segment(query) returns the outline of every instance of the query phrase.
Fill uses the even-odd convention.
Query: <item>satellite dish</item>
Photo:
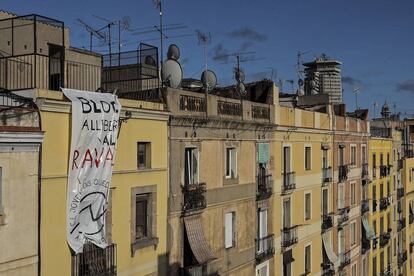
[[[240,69],[236,68],[235,71],[235,79],[239,82],[244,82],[245,80],[245,76],[244,72]]]
[[[244,95],[246,93],[246,89],[244,83],[240,82],[238,83],[237,83],[236,87],[236,91],[240,94]]]
[[[168,59],[177,60],[180,58],[180,51],[177,45],[173,44],[171,44],[168,48],[168,50],[167,55]]]
[[[209,70],[205,70],[201,75],[201,80],[203,84],[203,87],[207,89],[207,91],[209,91],[214,88],[217,84],[217,79],[216,75],[213,71]]]
[[[171,59],[164,61],[162,68],[162,78],[170,88],[178,88],[180,84],[183,76],[183,72],[181,66],[177,61]]]

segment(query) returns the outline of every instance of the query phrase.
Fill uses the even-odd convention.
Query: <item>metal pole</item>
[[[109,48],[109,58],[110,68],[112,65],[112,57],[111,52],[112,54],[111,47],[111,23],[108,24],[109,36],[109,44],[108,42]]]
[[[160,46],[161,54],[160,52],[161,61],[161,65],[162,67],[163,59],[163,24],[162,15],[163,17],[162,10],[162,1],[160,0],[159,3],[159,7],[160,23]]]
[[[121,25],[120,27],[121,22],[122,21],[118,20],[118,66],[122,65],[120,64],[121,62],[120,63],[121,55]]]

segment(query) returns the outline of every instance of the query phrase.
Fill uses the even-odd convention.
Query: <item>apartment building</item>
[[[166,89],[166,97],[171,116],[169,125],[170,141],[170,170],[168,232],[170,263],[169,275],[276,275],[279,268],[274,266],[273,257],[275,250],[275,233],[273,223],[274,213],[272,193],[276,159],[273,145],[274,111],[273,97],[276,88],[270,80],[247,85],[247,94],[243,96],[238,95],[234,87],[226,87],[211,91],[207,94],[199,90]]]
[[[0,89],[0,191],[0,275],[37,275],[39,260],[39,235],[38,212],[39,204],[38,197],[40,161],[40,152],[43,135],[40,126],[40,120],[39,111],[33,101],[7,92]]]

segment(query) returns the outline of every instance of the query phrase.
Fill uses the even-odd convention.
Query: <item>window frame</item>
[[[304,148],[304,169],[305,171],[309,171],[312,170],[312,149],[311,145],[305,145]],[[309,157],[307,153],[309,149]]]
[[[189,146],[190,147],[185,147],[184,152],[184,176],[183,181],[184,185],[192,185],[197,184],[201,181],[199,180],[200,162],[200,152],[198,148],[199,147]],[[194,163],[193,159],[192,158],[194,155],[196,158],[197,169],[196,170],[196,176],[192,175],[188,175],[188,184],[186,181],[186,174],[187,166]],[[187,152],[190,151],[191,160],[189,164],[187,164]],[[188,168],[188,172],[192,174],[193,173],[193,169]],[[196,151],[195,155],[191,152]]]
[[[312,219],[312,193],[309,191],[304,193],[304,221],[308,221]],[[309,218],[307,215],[307,195],[309,195]]]
[[[357,202],[356,197],[356,189],[357,185],[356,187],[356,182],[351,182],[350,185],[350,202],[351,206],[354,205],[356,205]]]
[[[309,243],[304,246],[304,268],[305,274],[310,274],[312,271],[312,245],[313,244]],[[309,262],[307,262],[307,255],[309,255],[308,260],[309,258]],[[309,254],[307,254],[307,249],[309,249]],[[307,267],[308,265],[309,267],[309,268]]]
[[[226,212],[224,218],[224,245],[225,249],[230,249],[236,247],[236,212],[234,211],[228,211],[230,212]],[[230,215],[232,220],[231,223],[231,245],[228,245],[227,237],[226,232],[227,234],[227,216]]]
[[[357,166],[357,145],[355,144],[351,144],[350,147],[350,165],[354,167]]]
[[[228,179],[236,179],[238,175],[237,170],[237,165],[238,167],[237,160],[238,153],[236,147],[226,147],[225,152],[225,178]],[[234,175],[232,175],[232,171],[234,165]],[[229,156],[229,160],[228,158]]]
[[[350,240],[351,246],[352,246],[356,245],[357,235],[356,222],[351,222],[350,227]]]
[[[137,144],[137,166],[138,170],[143,170],[152,168],[151,167],[151,142],[143,141],[138,141]],[[144,145],[145,147],[144,160],[145,158],[144,165],[145,166],[141,166],[140,163],[140,145]]]

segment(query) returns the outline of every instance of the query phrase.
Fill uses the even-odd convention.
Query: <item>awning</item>
[[[286,264],[292,263],[294,260],[293,256],[292,255],[292,251],[291,249],[283,253],[283,263]]]
[[[368,239],[372,239],[375,238],[375,233],[371,228],[367,219],[366,218],[362,218],[362,220],[363,226],[366,232],[367,237]]]
[[[215,259],[209,246],[205,238],[202,226],[202,222],[201,215],[194,215],[192,216],[184,217],[184,222],[188,240],[192,251],[195,257],[199,264],[203,264]]]
[[[327,233],[323,233],[322,236],[323,244],[325,251],[326,254],[328,258],[334,265],[335,270],[339,267],[340,263],[340,261],[338,257],[334,252],[330,243],[329,238],[329,234]]]

